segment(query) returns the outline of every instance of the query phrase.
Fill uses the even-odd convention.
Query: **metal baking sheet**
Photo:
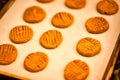
[[[44,4],[40,3],[35,0],[16,0],[12,6],[0,20],[0,44],[9,43],[15,45],[19,52],[16,61],[9,65],[0,65],[0,71],[8,73],[13,74],[27,78],[34,80],[40,80],[38,79],[45,80],[65,80],[64,77],[64,69],[67,63],[75,59],[79,59],[85,62],[89,65],[90,71],[90,73],[87,79],[88,80],[102,80],[105,71],[112,53],[120,31],[120,7],[119,10],[116,14],[112,15],[105,15],[99,14],[96,10],[96,5],[99,0],[93,0],[95,1],[88,0],[86,5],[85,8],[80,9],[76,10],[68,8],[64,5],[64,0],[54,0],[53,2]],[[25,58],[28,54],[32,52],[36,52],[37,51],[45,52],[48,55],[49,61],[48,65],[44,70],[34,73],[28,71],[24,69],[23,64]],[[76,50],[76,45],[79,39],[83,38],[85,37],[91,37],[97,39],[101,42],[102,48],[101,52],[97,55],[93,57],[85,57],[78,54]],[[28,25],[32,28],[34,32],[34,36],[33,37],[29,42],[22,44],[16,44],[12,43],[9,39],[9,33],[11,29],[18,25]],[[39,39],[43,32],[44,32],[51,29],[55,29],[60,31],[63,35],[63,41],[61,45],[55,49],[46,49],[42,47],[39,43]],[[87,19],[91,17],[96,17],[94,16],[98,16],[106,18],[110,25],[109,30],[103,33],[99,34],[92,34],[87,32],[85,27],[85,23]],[[34,24],[30,24],[23,21],[23,13],[25,9],[34,5],[35,5],[39,6],[45,10],[47,15],[46,16],[46,17],[42,22]],[[68,28],[63,29],[57,28],[54,27],[51,23],[51,19],[56,12],[60,12],[63,11],[68,12],[73,15],[75,19],[73,24]],[[114,0],[119,4],[120,4],[120,0]]]

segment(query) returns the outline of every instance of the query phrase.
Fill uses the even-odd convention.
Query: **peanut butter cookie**
[[[66,80],[84,80],[88,77],[89,73],[89,66],[87,65],[88,64],[80,60],[76,59],[77,60],[74,60],[68,63],[65,68],[64,71],[64,76]]]
[[[55,0],[37,0],[38,2],[47,3],[54,1]]]
[[[102,14],[111,15],[117,13],[119,8],[117,2],[116,4],[115,0],[102,0],[98,2],[96,6],[98,12]]]
[[[16,47],[14,45],[10,44],[1,44],[0,47],[0,64],[2,65],[6,65],[12,63],[16,60],[18,52]]]
[[[51,22],[55,27],[62,28],[66,28],[70,26],[74,21],[74,18],[72,14],[65,12],[58,12],[60,13],[56,13],[53,17]]]
[[[51,49],[58,47],[61,43],[63,39],[63,37],[61,33],[62,32],[60,32],[57,30],[49,30],[45,32],[44,32],[40,38],[39,43],[40,41],[40,43],[44,48]]]
[[[46,17],[46,13],[43,9],[38,6],[34,6],[27,8],[24,12],[23,17],[24,21],[28,22],[29,23],[37,23],[41,21]]]
[[[49,60],[48,61],[48,57],[45,53],[41,52],[34,52],[36,53],[31,53],[26,57],[24,61],[24,65],[25,69],[26,69],[31,72],[37,72],[43,70],[45,68],[46,68],[47,65]]]
[[[33,32],[32,28],[28,27],[30,26],[24,25],[20,25],[15,27],[10,31],[9,37],[12,42],[20,44],[23,43],[28,42],[30,39],[31,41],[31,39],[33,36]]]
[[[65,0],[65,5],[70,8],[75,9],[79,9],[85,7],[86,3],[86,0]]]
[[[88,57],[91,57],[97,55],[99,52],[100,54],[101,49],[101,45],[100,41],[99,41],[96,39],[88,37],[82,39],[80,39],[77,44],[76,49],[80,55]]]
[[[109,24],[107,20],[105,18],[101,17],[91,17],[93,18],[89,18],[86,22],[85,25],[88,32],[95,34],[103,33],[104,32],[108,30],[109,28]]]

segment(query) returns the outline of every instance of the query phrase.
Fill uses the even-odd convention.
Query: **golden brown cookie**
[[[40,43],[44,48],[51,49],[58,47],[61,43],[63,39],[63,37],[61,33],[62,32],[60,32],[57,30],[49,30],[45,32],[44,32],[40,38],[39,43],[40,41]]]
[[[31,53],[26,57],[24,61],[24,65],[25,69],[31,72],[37,72],[44,69],[44,67],[45,69],[48,64],[48,60],[49,62],[48,57],[45,53],[41,52],[34,52],[36,53]]]
[[[117,2],[116,4],[115,0],[102,0],[98,2],[96,6],[98,12],[102,14],[111,15],[117,13],[119,8]]]
[[[96,55],[100,53],[101,49],[101,45],[100,41],[99,41],[96,39],[88,37],[84,38],[83,38],[79,40],[77,44],[76,49],[77,50],[79,54],[87,57],[91,57]]]
[[[86,3],[86,0],[65,0],[65,5],[70,8],[75,9],[79,9],[85,7]]]
[[[46,13],[43,9],[38,6],[34,6],[27,8],[24,12],[23,17],[24,21],[28,22],[29,23],[37,23],[41,21],[46,17]]]
[[[55,0],[37,0],[38,2],[47,3],[54,1]]]
[[[30,41],[33,36],[33,32],[32,28],[28,27],[30,26],[24,25],[20,25],[15,27],[10,31],[9,37],[12,42],[20,44],[20,43],[24,43],[29,41],[29,39]]]
[[[104,32],[108,30],[109,28],[109,24],[107,20],[105,18],[101,17],[91,17],[93,18],[89,18],[86,22],[85,25],[88,32],[95,34],[103,33]]]
[[[58,12],[60,13],[56,13],[53,17],[51,21],[51,22],[55,27],[62,28],[66,28],[70,26],[74,21],[74,18],[72,14],[65,12]]]
[[[87,65],[88,64],[80,60],[76,59],[77,60],[74,60],[68,63],[65,68],[64,71],[64,76],[66,80],[84,80],[88,77],[89,73],[89,66]]]
[[[16,60],[18,52],[16,47],[14,45],[10,44],[1,44],[0,47],[0,64],[2,65],[6,65],[12,63]]]

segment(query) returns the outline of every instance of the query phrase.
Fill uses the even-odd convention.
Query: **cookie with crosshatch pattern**
[[[84,80],[88,77],[89,73],[89,67],[87,63],[81,60],[77,59],[76,59],[72,61],[67,64],[64,70],[64,76],[66,80]]]
[[[101,44],[99,40],[89,37],[85,37],[85,38],[80,39],[77,44],[76,47],[76,49],[80,55],[88,57],[91,57],[96,55],[100,53],[101,49]]]
[[[37,0],[38,2],[47,3],[54,1],[55,0]]]
[[[57,30],[49,30],[45,32],[41,35],[41,36],[39,40],[40,44],[45,48],[49,49],[53,49],[59,46],[63,40],[63,37],[61,32]]]
[[[97,11],[102,14],[109,15],[111,15],[117,13],[119,9],[119,7],[116,1],[114,0],[102,0],[98,2],[96,6]]]
[[[65,28],[70,27],[70,24],[71,26],[74,21],[74,19],[73,15],[67,12],[59,12],[57,13],[53,16],[53,17],[51,21],[52,25],[58,28]]]
[[[0,47],[0,64],[3,65],[7,65],[12,63],[16,60],[18,53],[17,49],[14,45],[6,43],[7,44],[1,44]]]
[[[27,56],[24,61],[24,65],[25,69],[31,72],[37,72],[42,70],[45,69],[48,64],[49,59],[48,58],[48,57],[45,53],[41,52],[33,52],[35,53],[31,53],[28,55]]]
[[[65,5],[70,8],[75,9],[79,9],[84,8],[86,4],[86,0],[65,0]]]
[[[30,26],[24,25],[18,25],[20,26],[15,26],[15,27],[11,29],[9,36],[10,40],[15,43],[19,44],[27,42],[32,39],[33,35],[34,32],[33,32],[32,28],[28,27]]]
[[[95,17],[92,17],[87,20],[85,24],[85,26],[88,32],[90,33],[97,34],[102,33],[108,30],[109,28],[109,23],[105,18],[101,17],[97,17],[99,16]]]
[[[24,12],[23,17],[24,21],[25,21],[29,23],[37,23],[41,21],[46,17],[46,13],[41,7],[37,6],[30,6],[32,7],[28,7]]]

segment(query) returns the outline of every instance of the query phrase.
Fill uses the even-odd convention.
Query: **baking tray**
[[[114,69],[116,65],[116,62],[120,52],[120,33],[119,35],[115,45],[113,52],[111,56],[108,64],[106,68],[106,71],[105,72],[102,80],[111,80],[109,79],[113,80],[110,78],[112,78],[112,74],[114,74]]]
[[[0,11],[0,18],[2,18],[2,17],[12,5],[15,1],[16,0],[7,0],[9,1],[5,1],[7,2],[5,3],[4,4],[1,10]],[[0,1],[2,2],[2,1],[2,0]],[[3,1],[3,2],[6,2],[4,1]],[[1,4],[2,4],[2,3],[1,3]]]
[[[78,9],[79,10],[67,8],[64,4],[64,0],[54,0],[53,2],[44,4],[40,3],[35,0],[16,0],[14,3],[4,15],[0,20],[0,44],[9,43],[15,45],[18,50],[18,55],[16,61],[11,64],[7,65],[0,65],[0,70],[1,74],[5,74],[4,73],[9,75],[13,74],[13,75],[22,79],[26,79],[39,80],[39,79],[44,80],[64,80],[64,69],[67,63],[75,59],[79,59],[85,62],[89,65],[90,70],[90,74],[86,80],[102,80],[112,54],[117,40],[120,32],[120,8],[119,10],[116,14],[112,15],[105,15],[99,14],[96,10],[96,5],[99,0],[93,0],[95,1],[87,0],[86,8]],[[24,69],[23,64],[25,58],[28,54],[32,52],[36,52],[37,51],[45,52],[48,55],[49,61],[48,65],[44,70],[34,73],[28,71]],[[92,57],[85,57],[78,54],[76,50],[77,41],[85,37],[91,37],[97,39],[101,42],[102,48],[101,52],[97,55]],[[26,25],[30,26],[33,30],[34,31],[34,35],[32,39],[28,42],[23,44],[16,44],[12,43],[9,39],[9,33],[12,28],[19,25]],[[46,49],[42,47],[39,43],[39,38],[45,31],[55,29],[60,31],[63,35],[63,41],[61,45],[55,49]],[[91,17],[96,17],[94,16],[98,16],[106,18],[110,25],[110,29],[105,32],[100,34],[92,34],[87,32],[85,27],[85,23],[87,19]],[[23,21],[23,13],[25,9],[34,5],[36,5],[42,7],[46,12],[46,17],[42,22],[34,24],[30,24]],[[57,12],[61,12],[63,11],[68,12],[72,14],[74,16],[75,20],[73,24],[68,28],[60,29],[62,28],[55,28],[51,23],[51,19]],[[120,4],[120,0],[116,0],[117,3]]]

